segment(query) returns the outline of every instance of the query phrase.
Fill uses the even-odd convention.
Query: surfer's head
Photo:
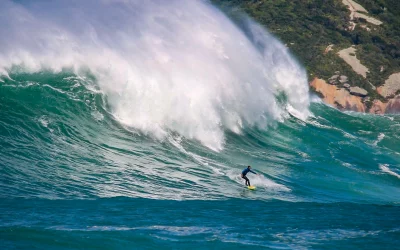
[[[248,169],[251,169],[251,166],[248,166]]]

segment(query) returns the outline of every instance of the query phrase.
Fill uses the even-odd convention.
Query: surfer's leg
[[[242,177],[246,180],[246,186],[250,186],[250,182],[248,178],[246,176]]]
[[[241,174],[241,178],[245,180],[245,184],[247,187],[248,178],[246,176],[242,175]]]

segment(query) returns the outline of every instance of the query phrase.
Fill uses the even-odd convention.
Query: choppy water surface
[[[1,2],[0,20],[8,25],[9,30],[0,29],[0,65],[2,73],[0,87],[0,242],[1,249],[67,249],[194,248],[278,248],[288,249],[329,248],[392,248],[399,243],[400,235],[400,116],[382,116],[340,112],[317,102],[310,103],[305,73],[283,45],[260,27],[246,19],[240,30],[219,11],[205,2],[176,0],[167,4],[163,1],[103,1],[95,11],[90,11],[92,2]],[[239,172],[249,164],[262,176],[248,175],[257,190],[252,192],[244,188]],[[75,21],[66,22],[72,14]]]

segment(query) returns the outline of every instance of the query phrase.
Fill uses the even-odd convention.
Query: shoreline
[[[321,79],[316,77],[309,83],[310,87],[310,91],[314,92],[320,97],[323,102],[337,109],[344,111],[353,111],[362,113],[379,114],[400,114],[400,94],[388,99],[386,102],[377,99],[370,101],[369,96],[359,96],[356,92],[352,92],[351,88],[347,88],[341,87],[327,83],[324,79]],[[367,105],[369,101],[372,104]]]

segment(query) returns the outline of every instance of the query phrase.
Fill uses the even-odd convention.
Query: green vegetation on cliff
[[[373,99],[377,98],[382,99],[372,85],[377,86],[382,85],[389,75],[400,71],[400,0],[355,0],[369,11],[368,16],[375,18],[384,23],[378,26],[369,23],[363,18],[354,19],[356,26],[354,30],[350,30],[350,10],[339,0],[211,0],[234,19],[244,12],[258,22],[263,25],[285,43],[307,69],[310,79],[316,76],[327,80],[336,70],[349,77],[351,85],[366,88]],[[357,48],[357,57],[369,70],[366,79],[356,73],[336,54],[340,50],[353,45]],[[330,44],[334,45],[333,50],[328,53],[323,53]]]

